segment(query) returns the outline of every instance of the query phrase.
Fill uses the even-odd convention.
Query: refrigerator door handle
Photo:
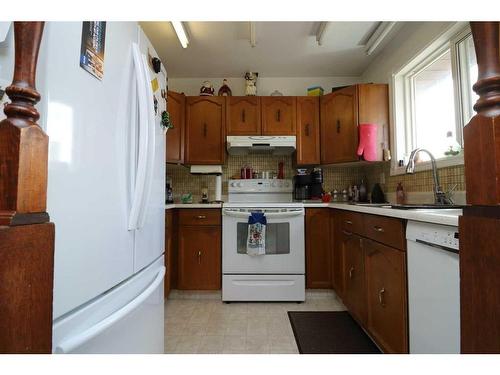
[[[129,149],[129,182],[130,202],[132,202],[132,198],[134,193],[135,187],[136,176],[137,160],[137,124],[138,110],[137,87],[136,72],[135,69],[133,73],[134,75],[131,85],[131,112],[130,116],[131,120],[130,132]]]
[[[146,179],[146,172],[148,160],[148,115],[148,98],[146,88],[146,78],[143,70],[142,55],[137,44],[133,42],[132,48],[138,91],[137,95],[139,107],[139,142],[137,166],[135,176],[135,184],[131,208],[129,218],[128,229],[133,230],[137,229],[140,212],[143,198]]]
[[[129,303],[123,307],[91,327],[63,341],[56,346],[55,353],[62,354],[71,352],[100,334],[105,330],[119,321],[135,310],[139,306],[154,292],[163,281],[166,271],[166,267],[162,266],[152,283],[138,296]]]
[[[145,177],[143,197],[138,221],[137,230],[143,227],[145,223],[146,215],[151,194],[152,182],[154,169],[155,151],[155,141],[156,143],[155,134],[155,125],[156,121],[153,100],[154,95],[149,78],[148,65],[145,55],[142,55],[142,66],[145,79],[146,102],[148,117],[147,127],[148,135],[147,162]]]

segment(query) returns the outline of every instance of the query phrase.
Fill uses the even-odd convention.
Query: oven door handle
[[[299,211],[294,211],[275,213],[265,213],[265,216],[270,219],[279,218],[290,218],[300,216],[304,216],[304,211],[302,210],[297,210]],[[228,210],[223,210],[223,215],[225,216],[239,218],[247,218],[250,216],[250,212],[236,212]]]

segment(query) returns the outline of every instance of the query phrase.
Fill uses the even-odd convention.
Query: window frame
[[[457,22],[439,37],[432,42],[413,58],[401,67],[393,76],[390,84],[391,100],[391,143],[393,147],[393,154],[390,175],[400,175],[406,173],[405,166],[398,166],[399,160],[403,159],[406,163],[409,154],[414,147],[416,137],[415,120],[415,93],[412,79],[420,72],[438,59],[450,50],[454,97],[455,136],[458,143],[463,146],[463,128],[468,121],[467,116],[472,114],[467,110],[465,114],[465,107],[470,99],[469,91],[465,90],[469,77],[464,75],[461,65],[462,61],[459,55],[459,43],[468,38],[471,33],[470,26],[464,22]],[[438,168],[459,165],[464,165],[463,152],[458,155],[438,158],[436,162]],[[431,170],[431,162],[416,163],[415,171]]]

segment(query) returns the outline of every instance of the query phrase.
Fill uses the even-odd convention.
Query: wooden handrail
[[[44,26],[44,22],[14,22],[15,42],[15,65],[13,83],[5,90],[11,101],[4,109],[7,118],[0,123],[0,225],[16,225],[45,222],[49,220],[46,210],[48,149],[48,137],[36,122],[40,117],[35,105],[41,98],[35,87],[35,75],[40,44]]]

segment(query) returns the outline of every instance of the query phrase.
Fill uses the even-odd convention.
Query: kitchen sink
[[[412,209],[461,209],[465,207],[464,205],[460,205],[440,204],[397,204],[389,206],[394,209],[401,209],[405,210]]]
[[[352,204],[357,206],[374,207],[387,208],[391,208],[391,204],[389,203],[365,203],[357,202]]]

